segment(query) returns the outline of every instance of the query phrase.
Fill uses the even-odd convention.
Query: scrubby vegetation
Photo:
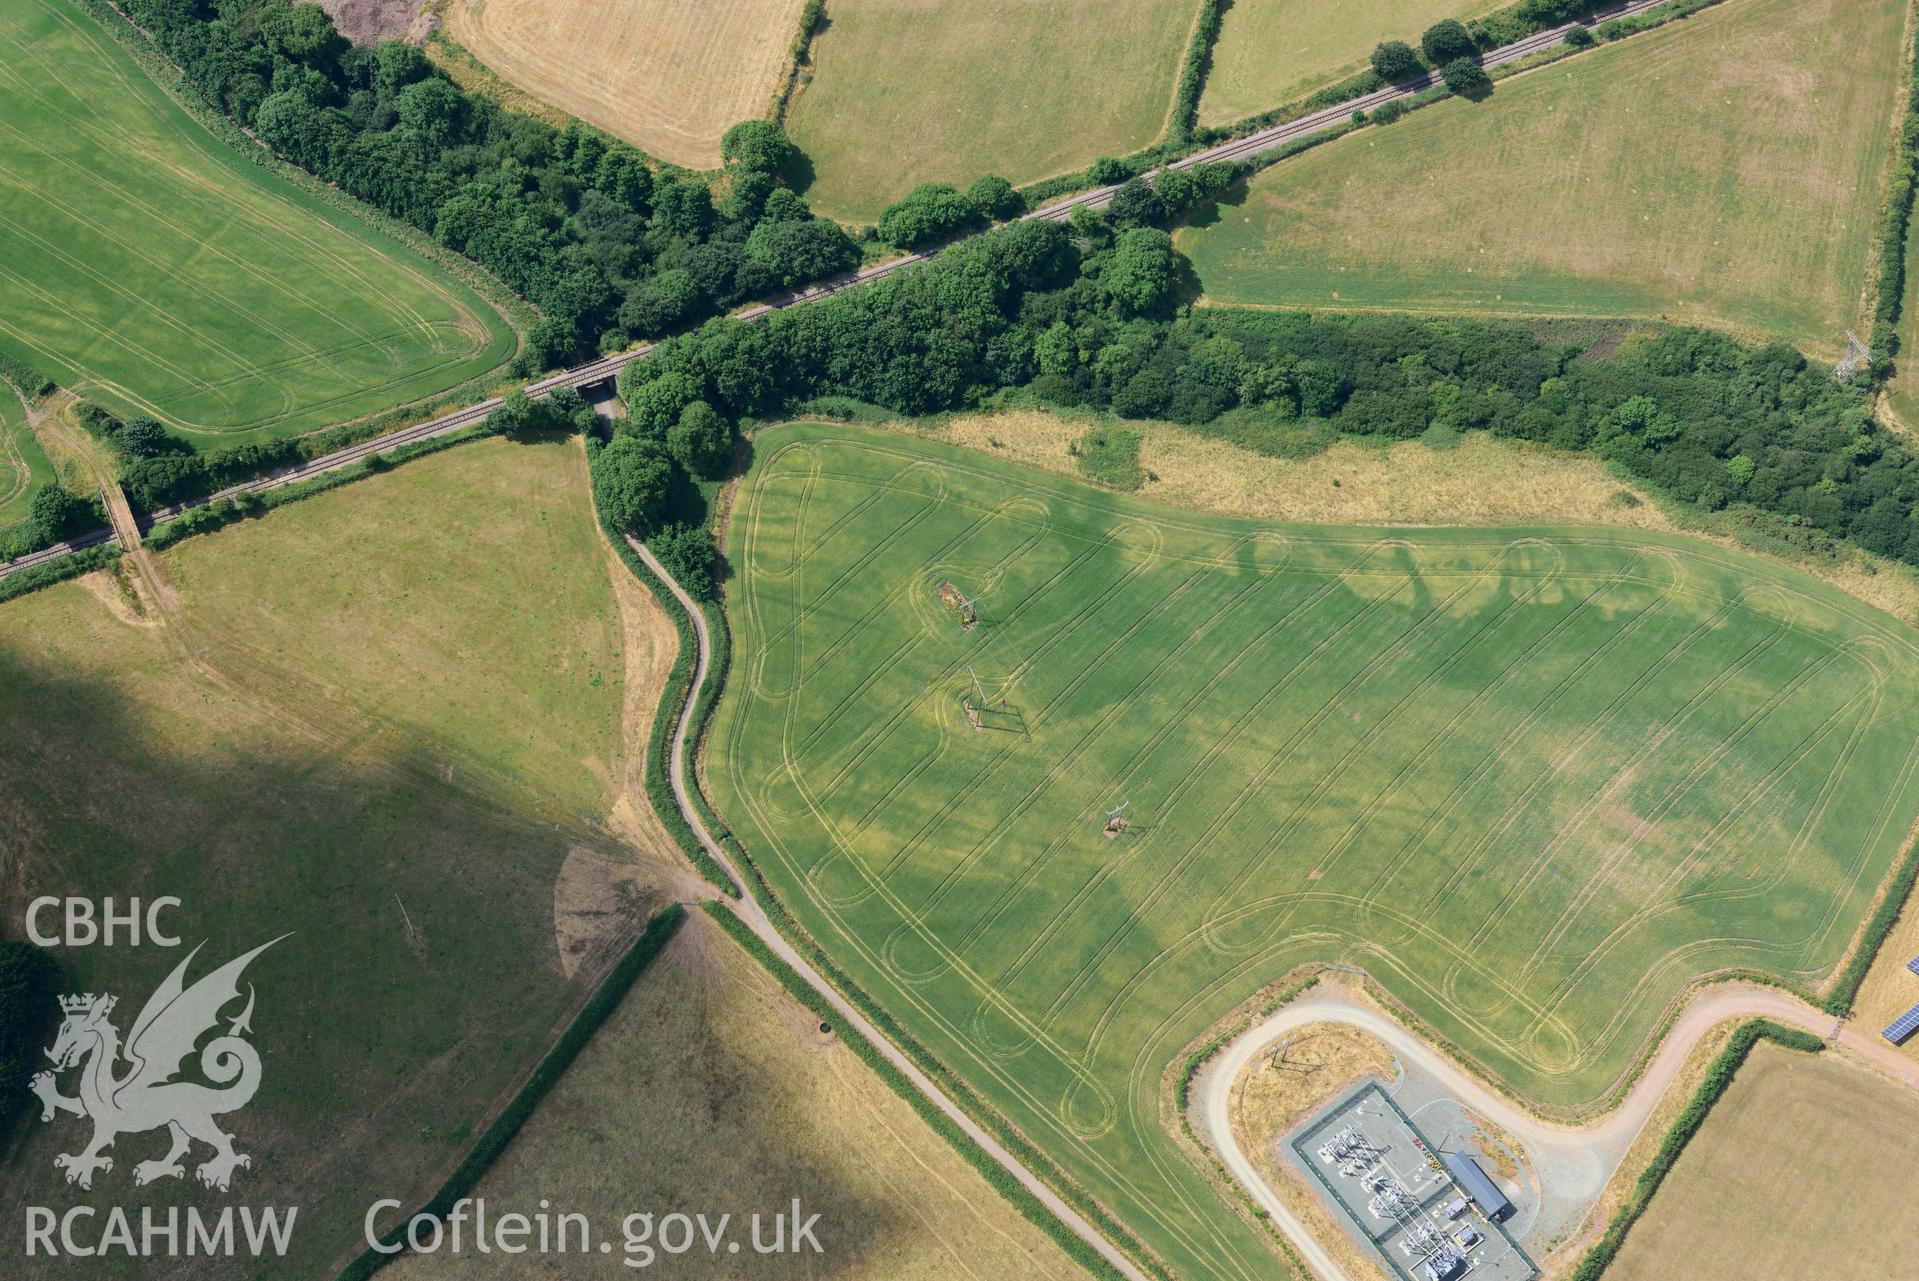
[[[910,415],[973,406],[1017,388],[1043,402],[1200,426],[1244,405],[1258,407],[1264,420],[1369,437],[1412,438],[1432,429],[1478,430],[1597,454],[1669,495],[1713,511],[1742,503],[1766,515],[1774,534],[1791,542],[1815,530],[1852,539],[1869,551],[1919,564],[1919,460],[1907,444],[1874,422],[1862,388],[1839,383],[1784,343],[1756,348],[1712,332],[1678,327],[1635,334],[1609,352],[1553,344],[1526,325],[1501,321],[1177,310],[1175,292],[1184,264],[1160,231],[1093,220],[1074,227],[1024,222],[949,248],[929,265],[752,325],[723,319],[668,343],[624,374],[633,444],[620,446],[626,467],[652,456],[646,501],[666,501],[673,462],[666,427],[696,401],[727,420],[776,418],[817,397],[844,396]]]
[[[417,49],[397,41],[370,48],[349,46],[320,6],[275,0],[128,0],[127,11],[185,71],[192,86],[286,158],[484,265],[544,312],[519,360],[527,372],[620,345],[795,283],[846,269],[858,255],[836,224],[816,221],[796,195],[768,207],[794,151],[776,125],[755,120],[736,127],[725,139],[726,180],[719,204],[705,177],[654,172],[636,149],[576,123],[562,130],[461,90]],[[754,237],[764,221],[782,224],[779,232]]]

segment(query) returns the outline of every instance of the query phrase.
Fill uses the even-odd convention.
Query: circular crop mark
[[[1076,1075],[1074,1083],[1067,1088],[1061,1102],[1061,1122],[1069,1131],[1082,1140],[1092,1141],[1102,1138],[1114,1128],[1117,1116],[1117,1106],[1112,1096],[1102,1086],[1082,1075]]]
[[[905,981],[916,985],[930,980],[952,968],[952,956],[942,952],[918,925],[908,921],[890,935],[883,949],[884,962],[895,975]]]
[[[850,907],[869,897],[876,889],[865,871],[846,853],[840,851],[814,867],[807,875],[815,898],[826,905],[838,908]]]
[[[970,1025],[976,1048],[993,1059],[1004,1062],[1018,1058],[1032,1048],[1034,1041],[1032,1033],[1015,1019],[997,1000],[989,997],[976,1007],[970,1019]]]
[[[1579,1067],[1585,1059],[1585,1055],[1568,1030],[1555,1019],[1543,1020],[1526,1039],[1528,1053],[1533,1064],[1540,1072],[1548,1074],[1569,1072]]]
[[[797,782],[790,772],[790,767],[782,767],[753,790],[753,799],[756,806],[768,816],[783,823],[793,823],[807,818],[811,813]]]
[[[754,662],[751,682],[753,693],[762,700],[769,702],[782,702],[791,697],[799,684],[795,676],[794,646],[786,643],[779,643],[761,652]]]
[[[1458,961],[1446,974],[1442,986],[1449,1003],[1465,1013],[1490,1021],[1509,1011],[1513,1003],[1512,996],[1501,989],[1491,976],[1483,973],[1464,961]]]

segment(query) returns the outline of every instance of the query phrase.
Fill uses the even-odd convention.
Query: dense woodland
[[[859,251],[838,224],[816,218],[781,179],[798,155],[775,124],[747,121],[726,136],[721,196],[704,176],[656,172],[635,149],[576,123],[562,130],[461,90],[409,44],[352,47],[317,5],[271,0],[126,0],[125,9],[181,68],[196,89],[284,157],[484,265],[543,312],[520,362],[524,373],[660,334],[740,302],[845,271],[858,262]]]
[[[1163,230],[1081,218],[1072,226],[1022,222],[946,249],[929,266],[751,324],[721,319],[665,344],[623,376],[627,401],[706,406],[726,421],[777,419],[820,397],[841,396],[911,415],[975,406],[1012,393],[1060,406],[1084,406],[1205,428],[1233,410],[1254,408],[1233,434],[1256,449],[1343,433],[1396,439],[1471,429],[1595,453],[1666,494],[1712,511],[1741,504],[1766,514],[1771,531],[1790,540],[1796,530],[1848,537],[1869,551],[1919,564],[1919,461],[1905,442],[1874,423],[1862,386],[1841,383],[1785,343],[1756,348],[1704,329],[1666,329],[1594,345],[1553,345],[1536,326],[1500,321],[1183,309],[1178,299],[1186,265]],[[656,430],[632,425],[627,452],[655,458],[669,471],[673,455]],[[644,532],[656,508],[644,500],[623,505],[621,522]]]
[[[1919,465],[1906,445],[1873,423],[1862,388],[1840,384],[1784,344],[1755,349],[1708,331],[1674,330],[1633,338],[1609,353],[1553,345],[1531,326],[1492,321],[1184,311],[1178,299],[1190,270],[1161,226],[1230,185],[1234,169],[1211,165],[1127,183],[1104,216],[1078,209],[1070,226],[1021,222],[947,248],[933,263],[753,324],[714,318],[628,369],[623,385],[631,416],[595,461],[602,509],[621,526],[655,534],[685,515],[690,487],[728,466],[737,422],[775,418],[821,396],[843,396],[909,415],[966,407],[1008,394],[1203,427],[1249,406],[1262,428],[1235,422],[1234,435],[1257,448],[1339,432],[1396,438],[1475,429],[1597,453],[1671,496],[1714,510],[1740,504],[1769,515],[1774,531],[1817,530],[1919,564]],[[209,98],[291,159],[486,265],[543,310],[525,368],[682,329],[739,302],[850,268],[859,254],[841,227],[813,216],[782,178],[800,158],[774,124],[748,121],[727,135],[723,181],[655,172],[634,150],[578,125],[562,131],[462,92],[408,45],[351,48],[316,6],[276,0],[128,0],[128,8]],[[274,466],[291,446],[267,446],[202,458],[124,440],[129,494],[146,508]],[[929,184],[886,213],[878,236],[895,246],[924,245],[1018,212],[1018,197],[997,178],[965,191]],[[1382,48],[1378,76],[1447,63],[1509,32],[1436,24],[1417,51]],[[1531,0],[1499,19],[1532,28],[1588,7],[1573,0]]]

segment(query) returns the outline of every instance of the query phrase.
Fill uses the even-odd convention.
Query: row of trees
[[[1251,407],[1232,432],[1255,443],[1289,421],[1372,438],[1408,438],[1436,429],[1479,430],[1598,454],[1669,495],[1710,509],[1749,504],[1787,538],[1796,530],[1846,537],[1872,552],[1919,563],[1919,457],[1871,418],[1863,388],[1837,382],[1786,344],[1752,348],[1709,330],[1675,329],[1629,340],[1607,356],[1549,344],[1526,326],[1509,322],[1181,310],[1177,295],[1187,267],[1162,230],[1087,216],[1068,226],[1022,221],[948,248],[924,266],[752,325],[721,319],[668,343],[624,373],[626,459],[654,461],[617,507],[623,525],[643,532],[671,522],[665,495],[676,471],[693,476],[695,457],[668,434],[688,411],[733,420],[776,419],[821,396],[848,397],[909,415],[973,406],[1016,388],[1032,399],[1200,426]]]
[[[1463,96],[1477,96],[1491,89],[1491,79],[1479,62],[1481,44],[1463,24],[1453,19],[1444,19],[1430,26],[1422,37],[1419,52],[1402,41],[1385,41],[1377,45],[1371,56],[1372,69],[1383,84],[1397,84],[1415,79],[1436,68],[1448,89]]]
[[[371,49],[348,45],[319,6],[278,0],[126,0],[125,7],[205,96],[286,158],[482,264],[544,313],[521,360],[523,373],[660,334],[740,302],[845,271],[860,259],[857,249],[838,224],[817,218],[783,182],[798,154],[776,124],[747,121],[726,135],[721,196],[703,176],[656,172],[638,151],[576,122],[561,130],[458,88],[417,49],[396,40]]]

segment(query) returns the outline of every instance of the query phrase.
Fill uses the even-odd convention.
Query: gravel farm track
[[[1463,1104],[1511,1134],[1536,1158],[1546,1154],[1564,1175],[1558,1193],[1572,1200],[1595,1201],[1677,1078],[1699,1040],[1729,1021],[1762,1017],[1832,1039],[1833,1017],[1778,989],[1735,983],[1709,986],[1687,1004],[1616,1109],[1585,1125],[1558,1124],[1535,1116],[1437,1050],[1391,1017],[1335,991],[1305,995],[1236,1037],[1210,1066],[1201,1103],[1204,1136],[1248,1195],[1267,1213],[1308,1263],[1318,1281],[1352,1281],[1349,1275],[1272,1189],[1240,1145],[1231,1124],[1231,1090],[1242,1071],[1281,1037],[1307,1024],[1338,1023],[1381,1039],[1394,1055],[1436,1077]],[[1914,1089],[1919,1089],[1919,1067],[1864,1031],[1845,1026],[1832,1044]],[[1582,1240],[1596,1227],[1589,1223]]]
[[[1321,1281],[1346,1281],[1346,1275],[1278,1199],[1237,1146],[1228,1121],[1227,1094],[1237,1069],[1290,1027],[1309,1022],[1339,1021],[1362,1028],[1446,1081],[1460,1098],[1536,1148],[1585,1150],[1596,1196],[1701,1037],[1728,1019],[1762,1015],[1825,1035],[1834,1031],[1830,1018],[1778,991],[1730,985],[1707,989],[1687,1006],[1617,1110],[1586,1127],[1556,1125],[1529,1114],[1388,1017],[1336,996],[1309,997],[1289,1006],[1237,1038],[1226,1050],[1203,1103],[1208,1136],[1250,1196],[1269,1213]],[[687,795],[687,743],[698,695],[711,671],[711,639],[701,610],[644,546],[634,541],[635,550],[677,598],[692,622],[697,643],[696,665],[671,740],[668,774],[677,806],[703,846],[743,889],[742,899],[726,905],[979,1146],[1129,1281],[1145,1281],[1138,1267],[933,1083],[910,1057],[859,1013],[778,931],[725,850],[709,834]],[[481,423],[502,401],[493,398],[220,491],[200,503],[278,488]],[[1210,162],[1244,159],[1344,125],[1354,112],[1417,96],[1437,81],[1428,75],[1185,156],[1168,167],[1179,169]],[[928,259],[933,250],[897,258],[733,313],[748,321],[866,283]],[[1482,60],[1489,67],[1512,63],[1557,45],[1571,28],[1644,13],[1664,0],[1633,0],[1492,51]],[[530,383],[526,393],[538,398],[563,387],[586,388],[607,382],[653,349],[650,344],[605,357]],[[1919,1072],[1849,1027],[1839,1033],[1839,1044],[1919,1089]],[[118,538],[103,528],[0,566],[0,578]],[[1080,206],[1098,209],[1112,201],[1116,185],[1086,191],[1023,216],[1063,222]],[[191,503],[151,512],[153,521],[170,519]]]

